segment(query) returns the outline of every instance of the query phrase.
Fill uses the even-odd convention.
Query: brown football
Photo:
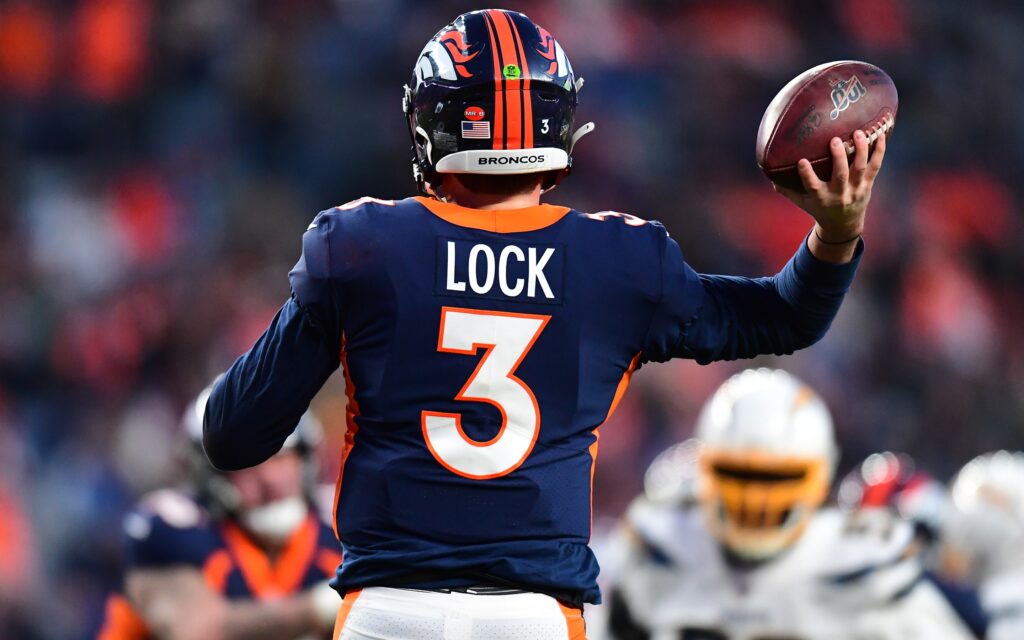
[[[891,78],[881,69],[868,63],[856,61],[839,61],[819,65],[801,74],[788,83],[771,102],[764,114],[758,130],[756,152],[758,165],[774,183],[800,191],[804,191],[796,166],[800,159],[808,158],[820,179],[828,181],[833,167],[828,145],[832,138],[838,136],[845,142],[848,155],[853,153],[853,133],[859,129],[866,133],[871,144],[881,135],[890,135],[894,126],[898,103],[897,90]]]

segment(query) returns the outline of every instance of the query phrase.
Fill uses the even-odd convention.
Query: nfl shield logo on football
[[[836,81],[832,83],[831,99],[835,108],[830,112],[830,120],[836,120],[841,112],[846,110],[851,104],[856,102],[868,92],[857,76],[853,76],[848,80],[844,80]]]

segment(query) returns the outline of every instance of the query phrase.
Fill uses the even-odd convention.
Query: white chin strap
[[[273,502],[244,511],[239,519],[244,528],[257,537],[270,543],[279,544],[285,542],[288,538],[305,520],[308,514],[308,507],[306,502],[300,495]]]

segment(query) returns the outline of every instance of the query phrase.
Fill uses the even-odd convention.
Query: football
[[[809,159],[818,177],[826,181],[831,178],[832,166],[829,145],[832,138],[838,136],[845,142],[848,155],[853,153],[853,133],[859,129],[866,133],[870,145],[881,135],[890,135],[894,126],[898,103],[897,90],[891,78],[881,69],[868,63],[857,61],[836,61],[816,66],[793,79],[774,98],[763,115],[757,135],[756,155],[759,168],[776,184],[799,191],[805,191],[796,168],[801,158]]]

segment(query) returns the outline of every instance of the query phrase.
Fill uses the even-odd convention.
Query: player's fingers
[[[855,151],[850,174],[851,183],[858,185],[865,172],[868,164],[869,148],[867,138],[863,131],[858,130],[854,133],[853,142]]]
[[[849,167],[847,155],[845,147],[840,138],[836,137],[831,140],[830,149],[833,164],[832,169],[831,186],[833,191],[840,193],[844,191],[849,181]]]
[[[797,168],[799,176],[806,191],[810,193],[815,193],[821,191],[825,184],[818,178],[810,162],[806,159],[801,159],[798,163]]]
[[[887,136],[884,134],[879,136],[874,145],[868,165],[865,174],[865,179],[872,182],[877,175],[881,168],[886,150],[887,140]]]

